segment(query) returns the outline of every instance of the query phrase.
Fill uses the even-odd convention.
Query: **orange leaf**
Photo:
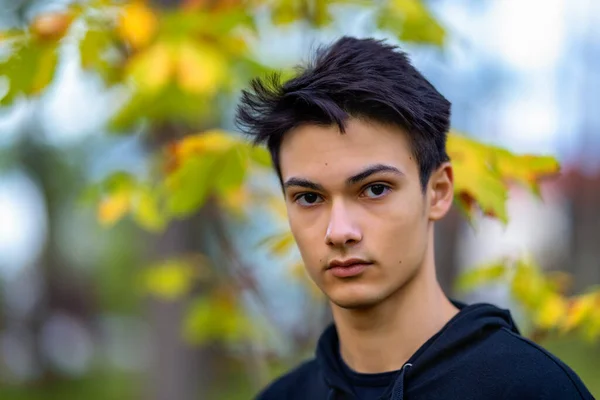
[[[57,40],[63,37],[69,28],[74,17],[70,13],[58,12],[53,13],[49,13],[38,16],[34,19],[31,25],[31,30],[35,36],[43,40]]]
[[[141,1],[135,1],[123,7],[123,12],[120,17],[118,23],[118,33],[122,39],[130,44],[134,49],[138,49],[149,44],[155,35],[158,27],[158,21],[157,17],[151,8]]]
[[[562,331],[569,331],[578,326],[585,318],[592,313],[596,304],[596,297],[600,298],[595,294],[589,294],[587,295],[580,296],[572,300],[568,310],[566,319],[562,327]]]
[[[118,221],[126,214],[130,207],[130,195],[126,192],[120,192],[106,197],[99,203],[97,217],[100,223],[103,225],[109,226],[114,224]]]

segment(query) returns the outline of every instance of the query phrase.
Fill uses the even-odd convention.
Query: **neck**
[[[345,362],[354,370],[361,373],[377,373],[398,370],[427,340],[441,329],[458,311],[443,292],[436,278],[433,251],[429,249],[424,263],[413,278],[400,289],[375,307],[363,310],[343,309],[332,304],[332,311],[339,337],[341,355]]]

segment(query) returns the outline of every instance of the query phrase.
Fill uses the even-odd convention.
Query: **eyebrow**
[[[362,171],[350,177],[346,181],[347,185],[353,185],[360,182],[377,173],[384,172],[389,172],[393,173],[397,175],[404,176],[404,175],[400,170],[395,167],[389,165],[383,164],[375,164],[367,167]]]
[[[284,184],[284,188],[288,188],[294,186],[301,187],[314,190],[317,191],[324,191],[324,189],[322,185],[318,184],[307,179],[301,178],[292,177],[287,180]]]
[[[384,164],[375,164],[367,167],[360,172],[346,179],[346,183],[348,186],[356,184],[377,173],[384,172],[390,172],[401,176],[405,176],[400,170],[392,166]],[[284,188],[288,188],[294,186],[301,187],[317,191],[324,191],[323,186],[307,179],[302,178],[292,177],[287,180],[284,184]]]

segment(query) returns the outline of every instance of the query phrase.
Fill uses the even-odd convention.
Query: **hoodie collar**
[[[460,311],[445,324],[443,328],[425,342],[410,358],[399,372],[394,382],[388,389],[384,398],[395,400],[403,400],[407,385],[412,381],[427,375],[428,370],[435,366],[435,361],[440,357],[445,357],[454,352],[458,352],[466,346],[470,346],[481,340],[491,331],[506,328],[516,333],[519,332],[508,311],[486,303],[467,305],[458,301],[450,300]],[[340,364],[339,351],[339,338],[334,324],[330,324],[322,334],[318,342],[316,357],[329,390],[328,399],[335,399],[338,394],[344,394],[351,399],[354,395],[353,390],[346,377]]]

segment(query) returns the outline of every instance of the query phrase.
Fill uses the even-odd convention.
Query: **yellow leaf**
[[[153,38],[158,28],[158,20],[152,9],[142,1],[133,1],[132,3],[125,5],[119,19],[117,31],[121,38],[130,44],[133,48],[138,49],[143,47],[149,44]]]
[[[174,67],[172,57],[172,52],[168,45],[160,42],[145,50],[135,55],[128,61],[126,68],[127,73],[133,80],[140,91],[145,92],[156,92],[165,86],[168,82],[171,76]]]
[[[459,276],[456,285],[459,290],[464,291],[471,290],[481,285],[492,283],[497,281],[505,276],[507,271],[507,267],[504,262],[495,262],[484,266],[476,267],[464,273]]]
[[[538,267],[529,260],[518,260],[511,284],[511,289],[514,296],[524,307],[530,311],[534,311],[540,308],[541,304],[549,293],[547,284]]]
[[[142,273],[142,281],[144,289],[149,293],[160,298],[167,300],[174,300],[186,294],[190,289],[194,281],[195,273],[193,266],[185,262],[177,260],[170,260],[161,264],[150,267]]]
[[[177,142],[172,150],[175,154],[175,157],[180,161],[194,155],[200,155],[205,152],[224,153],[237,143],[236,139],[230,134],[221,130],[216,129],[214,130],[210,130],[197,134],[187,136]]]
[[[508,197],[508,183],[517,182],[527,187],[535,194],[539,195],[538,182],[543,178],[557,174],[560,168],[556,159],[550,156],[516,155],[502,148],[477,142],[453,131],[448,137],[447,147],[455,172],[455,197],[459,206],[466,212],[468,217],[472,217],[473,205],[477,204],[486,215],[496,217],[506,224],[507,216],[505,203]]]
[[[102,225],[108,226],[112,225],[122,218],[128,211],[130,207],[130,196],[128,192],[121,191],[106,197],[101,201],[98,208],[97,217],[99,221]]]
[[[506,223],[508,219],[505,204],[508,196],[507,189],[500,176],[493,167],[492,149],[478,142],[456,133],[448,135],[447,152],[451,159],[454,171],[455,197],[469,217],[472,217],[473,205],[477,204],[486,215],[493,216]]]
[[[269,236],[262,240],[259,244],[259,246],[266,246],[269,250],[271,252],[277,255],[283,255],[287,253],[292,249],[295,242],[291,231],[286,231]]]
[[[178,48],[177,58],[177,81],[182,90],[194,94],[203,94],[208,95],[213,94],[220,88],[223,81],[226,76],[227,63],[219,52],[210,47],[195,43],[190,40],[186,40],[181,43]]]
[[[567,310],[567,304],[564,298],[556,294],[551,294],[543,301],[541,307],[538,311],[535,320],[536,324],[540,327],[546,329],[557,327],[566,314]]]
[[[546,156],[538,156],[526,154],[524,155],[515,155],[503,149],[498,149],[494,152],[496,167],[502,178],[508,181],[515,181],[530,189],[534,193],[539,194],[538,181],[543,178],[555,175],[559,172],[560,168],[558,161],[554,157]]]
[[[566,318],[562,327],[562,331],[566,332],[575,328],[586,318],[591,314],[597,301],[597,297],[600,299],[596,294],[588,294],[586,295],[580,296],[572,300],[571,304],[568,309]]]

